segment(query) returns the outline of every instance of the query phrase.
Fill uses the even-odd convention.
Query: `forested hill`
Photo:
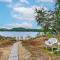
[[[12,29],[0,28],[0,31],[18,31],[29,32],[43,32],[43,30],[41,29],[35,29],[27,28],[23,28],[19,27],[21,28],[12,28]]]

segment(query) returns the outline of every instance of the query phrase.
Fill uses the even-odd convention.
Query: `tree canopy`
[[[57,0],[55,6],[55,10],[54,11],[52,10],[47,10],[49,11],[42,9],[44,8],[40,9],[37,9],[35,10],[36,14],[35,18],[36,17],[37,24],[41,26],[42,26],[42,28],[48,31],[50,30],[59,34],[60,32],[60,0]]]

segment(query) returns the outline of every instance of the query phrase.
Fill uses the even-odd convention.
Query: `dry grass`
[[[17,41],[11,38],[7,38],[3,37],[1,38],[0,39],[0,60],[8,60],[8,57],[10,52],[11,46]]]
[[[9,55],[11,48],[11,46],[7,47],[0,48],[0,60],[8,60]]]
[[[46,50],[44,47],[44,41],[48,40],[48,38],[46,37],[40,37],[33,40],[30,40],[22,41],[23,46],[28,50],[31,52],[32,56],[30,56],[34,59],[32,60],[38,60],[38,58],[41,58],[39,60],[50,60],[48,59],[53,60],[60,60],[60,55],[57,55],[53,53],[51,53],[51,51]],[[59,41],[60,38],[57,37],[55,38],[58,38],[59,42],[60,40]]]
[[[31,60],[39,60],[37,59],[42,60],[49,60],[49,58],[48,54],[47,54],[43,51],[43,47],[44,41],[48,39],[49,38],[43,37],[39,37],[41,38],[37,38],[33,40],[30,40],[22,41],[23,47],[24,45],[27,50],[28,48],[28,51],[32,54],[31,58],[33,59]]]
[[[17,41],[15,40],[0,40],[0,47],[5,47],[13,44]]]
[[[44,41],[48,40],[48,37],[38,37],[40,38],[36,38],[31,40],[26,40],[22,41],[24,46],[28,46],[26,45],[30,46],[28,45],[37,46],[40,45],[38,46],[44,45]]]

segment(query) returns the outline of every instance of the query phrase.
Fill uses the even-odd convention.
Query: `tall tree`
[[[48,11],[43,9],[39,10],[38,9],[34,10],[36,11],[36,17],[35,15],[37,23],[37,24],[41,26],[42,26],[42,28],[46,31],[50,31],[48,30],[52,29],[54,21],[55,21],[53,15],[54,17],[54,12],[52,11]]]
[[[56,14],[55,19],[55,26],[54,26],[58,33],[59,35],[60,33],[60,0],[56,0],[55,11],[55,16]]]
[[[60,32],[60,0],[56,0],[55,9],[55,11],[45,11],[44,9],[40,10],[36,9],[35,12],[36,10],[36,20],[38,24],[39,25],[43,27],[41,28],[45,28],[44,29],[49,31],[50,27],[54,33],[55,31],[59,36]]]

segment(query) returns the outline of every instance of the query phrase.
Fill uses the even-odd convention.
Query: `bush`
[[[54,54],[60,54],[60,50],[56,50],[55,49]]]
[[[48,32],[46,35],[46,36],[50,38],[54,37],[53,34]]]

